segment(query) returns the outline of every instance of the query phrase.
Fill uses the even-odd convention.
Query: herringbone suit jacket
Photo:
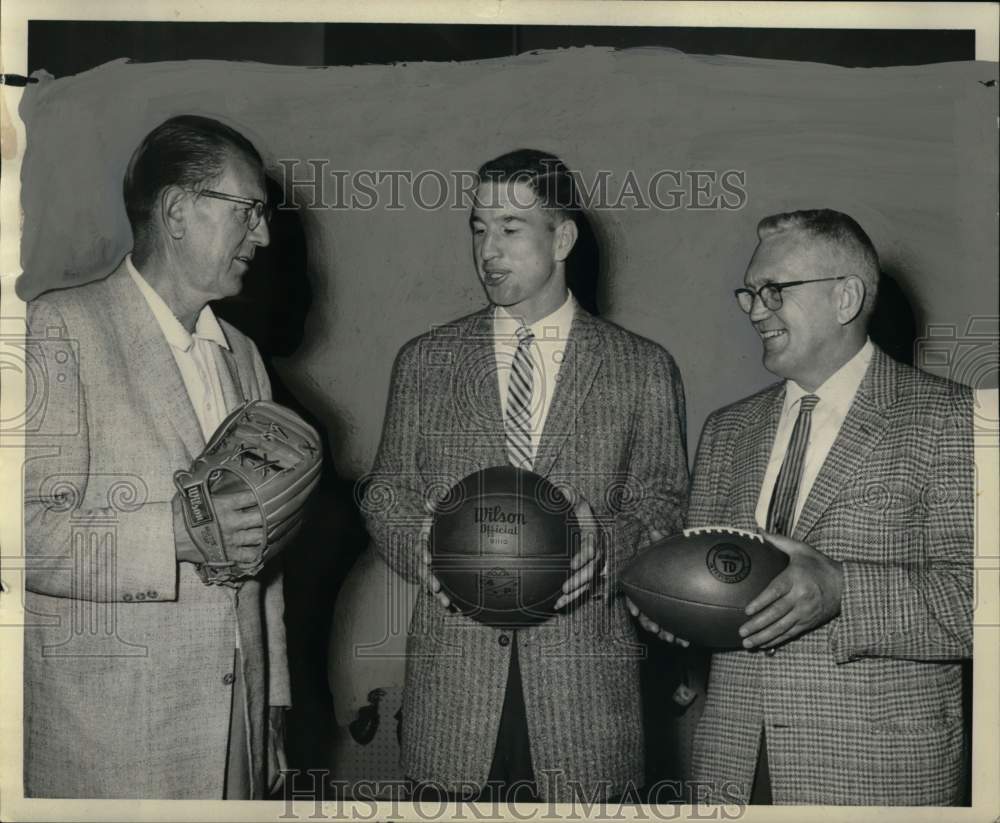
[[[972,390],[895,362],[877,348],[840,432],[806,500],[792,536],[843,563],[844,585],[840,614],[830,622],[781,646],[773,656],[741,650],[713,655],[705,709],[694,737],[694,778],[710,786],[715,800],[748,799],[762,725],[766,733],[773,796],[776,803],[881,805],[954,803],[961,789],[962,739],[961,659],[972,656],[973,511]],[[720,524],[756,530],[755,510],[785,395],[783,382],[712,414],[704,426],[695,465],[688,522],[692,526]]]
[[[24,679],[25,791],[31,797],[223,798],[235,645],[241,646],[246,705],[235,709],[246,713],[254,797],[264,796],[267,705],[290,705],[280,573],[246,582],[239,590],[202,584],[190,564],[177,564],[172,520],[173,471],[187,467],[204,448],[204,439],[179,370],[160,327],[123,263],[107,278],[85,286],[49,293],[29,304],[30,352],[41,360],[47,383],[27,438],[25,477],[26,610]],[[221,350],[226,408],[270,394],[268,378],[253,343],[222,321],[231,352]]]
[[[681,379],[671,356],[659,346],[576,308],[556,389],[534,463],[535,472],[587,499],[609,538],[609,572],[600,592],[540,626],[518,630],[518,644],[533,765],[541,797],[566,800],[576,791],[615,795],[629,781],[642,785],[643,748],[638,679],[639,646],[622,598],[614,593],[614,578],[654,528],[671,533],[682,524],[688,483]],[[427,501],[472,471],[508,463],[495,366],[493,312],[488,308],[408,342],[399,353],[393,372],[382,438],[363,506],[377,551],[405,579],[416,581],[420,560],[417,535]],[[511,655],[502,630],[486,627],[446,610],[424,591],[418,597],[409,629],[402,732],[402,768],[411,779],[436,782],[456,791],[485,783],[495,746]]]

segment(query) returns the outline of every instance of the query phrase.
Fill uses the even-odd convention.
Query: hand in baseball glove
[[[177,471],[174,476],[188,533],[205,562],[195,566],[204,583],[237,587],[246,579],[255,575],[292,540],[301,524],[304,505],[319,479],[321,467],[321,448],[317,432],[292,411],[270,401],[259,400],[250,402],[230,414],[221,424],[201,454],[187,471]],[[256,550],[249,552],[224,528],[213,504],[213,497],[237,495],[247,503],[240,527],[243,534],[260,530],[261,538]]]

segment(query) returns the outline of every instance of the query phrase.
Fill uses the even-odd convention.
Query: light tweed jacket
[[[289,705],[280,574],[233,589],[202,584],[190,565],[176,563],[171,508],[173,471],[187,466],[204,447],[204,439],[173,356],[155,318],[123,265],[102,281],[41,296],[27,307],[33,340],[31,351],[42,356],[49,381],[44,407],[36,411],[41,430],[29,437],[25,478],[26,608],[24,688],[25,792],[32,797],[222,798],[237,636],[243,655],[254,796],[263,796],[267,705]],[[227,409],[244,400],[270,396],[268,379],[253,343],[226,323],[222,324],[233,352],[223,352]]]
[[[695,736],[694,777],[711,785],[716,801],[746,799],[754,770],[761,726],[765,724],[773,795],[775,803],[883,805],[954,804],[961,790],[962,738],[961,660],[972,653],[973,507],[972,390],[897,363],[877,348],[853,405],[811,491],[791,536],[844,563],[845,583],[840,615],[829,623],[782,646],[772,657],[740,650],[713,655],[706,707]],[[783,402],[783,383],[711,414],[703,431],[694,470],[688,525],[726,524],[755,530],[754,512]]]
[[[604,597],[593,597],[540,626],[519,630],[518,640],[532,759],[539,791],[545,798],[570,799],[576,786],[590,795],[619,793],[628,780],[640,786],[643,779],[643,742],[640,713],[638,667],[640,648],[621,596],[614,596],[614,578],[654,528],[674,532],[682,523],[688,485],[682,382],[672,358],[662,347],[577,309],[556,389],[534,464],[535,472],[584,496],[610,533],[610,569]],[[427,500],[472,471],[507,463],[494,357],[492,310],[486,309],[410,341],[400,352],[394,368],[381,443],[363,504],[375,546],[394,570],[413,582],[418,570],[417,532]],[[434,598],[422,591],[411,618],[403,709],[402,760],[407,777],[441,783],[455,790],[485,783],[495,746],[511,651],[499,641],[504,632],[446,612]]]

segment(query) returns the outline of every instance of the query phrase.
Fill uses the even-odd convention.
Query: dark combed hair
[[[857,270],[848,272],[861,278],[866,287],[865,310],[871,312],[877,297],[880,269],[878,254],[870,238],[861,226],[847,214],[829,209],[814,209],[775,214],[761,219],[756,230],[761,241],[772,235],[789,230],[799,231],[830,243],[844,252],[856,265]]]
[[[483,164],[478,171],[479,182],[508,183],[524,182],[538,199],[540,206],[574,222],[578,231],[577,241],[566,262],[566,283],[581,306],[592,314],[599,314],[598,297],[601,263],[601,253],[596,233],[587,212],[582,208],[574,175],[560,158],[553,154],[533,149],[522,149],[506,153]]]
[[[234,154],[241,155],[256,166],[263,166],[259,153],[249,140],[229,126],[210,118],[194,115],[183,115],[168,119],[148,134],[133,154],[124,178],[123,191],[126,211],[137,245],[144,243],[159,193],[167,186],[175,185],[187,188],[197,188],[221,175],[227,159]]]
[[[574,177],[563,161],[553,154],[533,149],[519,149],[504,154],[485,163],[478,169],[478,176],[481,182],[505,183],[524,183],[530,188],[543,208],[560,212],[567,218],[576,221],[581,209]]]

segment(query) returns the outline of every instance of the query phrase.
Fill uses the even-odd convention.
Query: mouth
[[[239,262],[243,263],[244,265],[249,266],[253,256],[251,255],[237,255],[234,259]]]
[[[484,270],[483,275],[483,281],[488,286],[496,286],[503,282],[509,274],[509,272],[505,270]]]
[[[758,329],[758,332],[765,345],[769,345],[772,342],[781,339],[787,335],[787,329]]]

